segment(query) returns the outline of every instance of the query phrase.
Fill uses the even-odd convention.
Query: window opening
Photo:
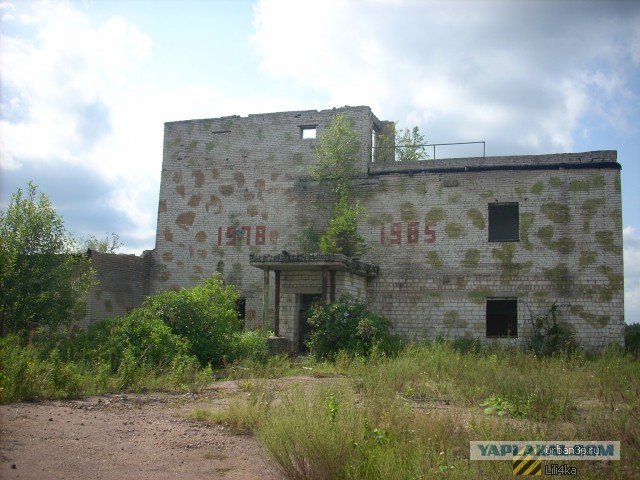
[[[488,204],[488,214],[489,236],[488,240],[497,242],[504,241],[519,241],[519,203],[497,203],[495,204]]]
[[[300,128],[301,134],[301,138],[304,139],[314,139],[316,138],[317,130],[317,126],[313,125],[315,126],[301,126]]]
[[[517,298],[508,298],[506,299],[486,299],[486,336],[495,338],[506,337],[518,337],[517,326]]]

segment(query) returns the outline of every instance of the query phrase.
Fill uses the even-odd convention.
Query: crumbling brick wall
[[[152,252],[145,252],[142,256],[104,253],[89,251],[91,266],[96,272],[96,284],[89,290],[85,307],[82,311],[78,313],[74,325],[82,328],[105,319],[124,315],[141,305],[144,299],[150,292],[150,275],[152,268]]]

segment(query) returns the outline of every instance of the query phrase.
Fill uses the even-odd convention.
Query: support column
[[[281,270],[275,270],[275,292],[274,315],[274,336],[278,337],[279,335],[280,299],[280,289],[281,285],[280,278]]]
[[[328,268],[326,267],[321,267],[322,277],[322,299],[325,304],[329,303],[328,292]]]
[[[335,303],[336,299],[336,270],[330,270],[330,301],[331,303]]]
[[[269,309],[269,270],[267,267],[264,271],[263,299],[262,310],[262,327],[264,331],[267,327],[268,323]]]

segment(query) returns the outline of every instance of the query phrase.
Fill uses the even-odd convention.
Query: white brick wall
[[[560,319],[573,325],[580,343],[597,347],[609,341],[621,342],[624,328],[620,175],[614,152],[439,160],[405,164],[371,164],[371,131],[375,118],[368,107],[347,107],[333,110],[290,112],[166,123],[164,153],[152,290],[158,291],[196,285],[219,270],[226,280],[239,286],[247,300],[247,323],[260,325],[263,272],[249,265],[249,253],[297,252],[300,237],[307,227],[324,228],[333,200],[308,178],[309,167],[315,163],[313,148],[336,114],[343,111],[354,125],[361,143],[361,174],[354,181],[354,193],[368,209],[359,226],[371,249],[363,260],[380,265],[380,274],[365,285],[357,278],[340,278],[352,293],[366,296],[370,309],[391,318],[397,332],[408,338],[442,335],[449,337],[485,336],[485,297],[518,297],[518,344],[527,333],[531,313],[546,310],[554,301],[565,305]],[[518,202],[520,214],[520,242],[488,242],[488,203]],[[296,292],[285,291],[283,274],[281,329],[293,339]],[[317,125],[317,140],[301,139],[300,126]],[[319,291],[320,284],[290,277],[298,288]],[[270,305],[274,305],[272,281]]]

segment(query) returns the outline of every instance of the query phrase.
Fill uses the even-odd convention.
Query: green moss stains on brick
[[[198,144],[198,140],[195,139],[191,141],[188,147],[188,151],[191,152],[195,151],[196,148]]]
[[[519,199],[523,199],[526,192],[526,190],[522,185],[521,187],[520,185],[515,187],[515,191]]]
[[[464,227],[462,224],[456,223],[450,222],[452,223],[447,223],[444,228],[444,230],[446,234],[449,238],[459,238],[464,232]]]
[[[472,222],[475,227],[481,230],[484,230],[486,225],[484,216],[480,210],[476,208],[470,208],[467,213],[468,217]]]
[[[427,213],[427,214],[425,218],[427,222],[439,222],[443,221],[446,217],[446,213],[444,209],[439,207],[432,207]]]
[[[210,154],[210,153],[216,146],[216,142],[214,141],[210,141],[212,142],[207,142],[205,145],[205,149],[204,149],[206,154]]]
[[[576,241],[572,238],[567,236],[561,237],[557,240],[553,240],[554,231],[553,226],[547,225],[539,228],[537,235],[543,245],[547,248],[558,252],[564,254],[572,253],[575,249]]]
[[[293,154],[293,163],[296,165],[301,165],[303,162],[303,157],[302,153],[298,152],[297,152]]]
[[[462,194],[459,192],[454,192],[450,194],[448,198],[448,202],[451,204],[459,204],[462,198]]]
[[[292,134],[289,132],[285,132],[284,134],[284,138],[285,142],[289,143],[293,142],[294,139]]]
[[[433,291],[427,291],[426,293],[427,297],[431,299],[433,303],[433,306],[437,308],[441,308],[445,305],[442,299],[442,294],[441,292]]]
[[[598,267],[598,272],[607,277],[609,283],[606,285],[596,285],[596,291],[598,295],[598,301],[602,303],[606,303],[610,302],[615,294],[621,293],[623,289],[624,277],[615,273],[612,268],[607,265],[602,265]]]
[[[546,215],[549,219],[555,223],[560,224],[567,224],[571,220],[571,216],[570,209],[567,205],[559,203],[554,202],[550,202],[542,205],[540,209],[544,215]]]
[[[491,190],[484,190],[480,195],[481,198],[483,199],[487,199],[491,198],[495,196],[493,191]]]
[[[421,181],[417,183],[415,187],[415,193],[419,195],[425,195],[427,192],[427,186],[426,181]]]
[[[557,189],[558,188],[561,186],[561,181],[559,177],[553,176],[551,178],[550,176],[549,182],[550,186]]]
[[[594,174],[582,180],[575,180],[570,183],[570,190],[574,192],[585,191],[589,191],[595,189],[602,189],[605,185],[604,176]]]
[[[388,223],[392,222],[393,218],[394,217],[390,214],[388,213],[384,213],[380,215],[380,218],[383,223]]]
[[[496,248],[492,249],[492,255],[500,264],[502,270],[501,279],[502,283],[508,283],[515,277],[522,274],[526,274],[534,263],[530,261],[522,263],[514,262],[514,258],[516,250],[516,245],[512,243],[503,243],[500,248]]]
[[[591,223],[592,220],[596,214],[599,207],[602,202],[602,199],[596,198],[585,200],[582,205],[583,225],[583,231],[586,233],[590,231]]]
[[[405,177],[401,177],[398,186],[398,191],[399,193],[404,195],[406,193],[407,189],[407,182]]]
[[[401,220],[406,222],[409,221],[414,221],[418,219],[418,213],[413,203],[409,202],[403,202],[400,206],[400,212]]]
[[[438,186],[437,190],[436,192],[439,197],[441,197],[443,192],[443,186],[441,182]]]
[[[391,214],[387,213],[382,213],[380,214],[370,214],[368,215],[366,220],[368,224],[373,225],[379,225],[385,223],[391,223],[393,218]]]
[[[468,293],[468,298],[472,303],[481,305],[484,304],[487,297],[491,297],[494,295],[492,290],[489,288],[483,287],[472,290]]]
[[[529,238],[529,230],[533,227],[535,219],[535,214],[531,212],[524,212],[520,214],[520,237],[523,248],[529,251],[533,250],[533,245]]]
[[[444,266],[444,262],[440,256],[434,251],[429,251],[427,254],[427,262],[434,268],[439,269],[443,267]]]
[[[602,230],[600,231],[596,231],[595,234],[596,242],[607,252],[617,254],[622,254],[622,248],[618,245],[615,244],[615,236],[613,232],[609,230]]]
[[[580,270],[584,270],[596,262],[597,256],[596,252],[592,251],[581,251],[579,261]]]
[[[548,296],[548,292],[544,291],[537,291],[539,292],[534,292],[533,295],[534,301],[538,304],[546,304]]]
[[[480,259],[481,254],[479,249],[472,248],[465,251],[465,256],[462,262],[463,267],[469,270],[473,270],[476,269]]]
[[[238,287],[242,285],[242,265],[239,263],[234,263],[232,266],[232,271],[227,275],[226,282],[234,285]]]
[[[537,181],[531,188],[531,193],[538,195],[539,195],[543,192],[544,188],[544,184],[540,181]]]
[[[444,313],[444,319],[443,324],[444,322],[445,327],[452,328],[466,328],[468,324],[466,320],[460,318],[459,312],[454,310],[449,310]]]
[[[275,153],[271,152],[270,152],[267,157],[268,162],[271,164],[276,162],[276,157]]]
[[[389,189],[388,181],[384,179],[382,179],[378,181],[378,186],[377,188],[379,192],[387,192]]]
[[[621,177],[619,172],[616,172],[616,174],[614,182],[614,186],[616,193],[620,193],[621,191]]]
[[[264,139],[264,135],[263,130],[262,128],[258,128],[256,132],[257,139],[260,141],[261,141]]]
[[[551,282],[552,285],[557,289],[562,289],[569,288],[572,282],[572,276],[568,267],[565,263],[558,263],[555,267],[551,268],[543,268],[543,275],[547,281]]]
[[[541,242],[546,246],[546,244],[552,240],[554,232],[553,226],[549,225],[541,226],[538,230],[537,235]]]
[[[578,316],[585,321],[590,325],[595,328],[602,328],[607,326],[610,322],[610,317],[607,315],[596,315],[592,313],[586,311],[582,305],[571,305],[571,313]]]
[[[466,277],[462,276],[458,276],[457,278],[456,276],[456,288],[460,290],[465,289],[466,289],[468,283]]]
[[[610,215],[613,220],[617,230],[622,230],[622,213],[621,209],[613,209]]]
[[[552,248],[562,254],[568,254],[572,253],[575,249],[576,243],[573,238],[567,236],[563,236],[556,241],[552,243]]]

